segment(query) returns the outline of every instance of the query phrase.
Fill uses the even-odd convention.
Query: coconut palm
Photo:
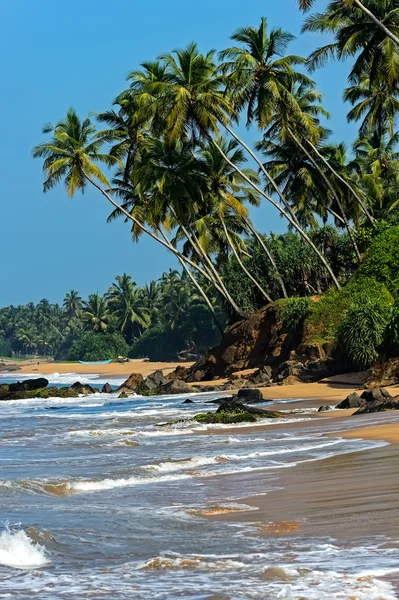
[[[383,81],[371,85],[369,76],[364,73],[358,83],[347,88],[344,93],[344,100],[350,102],[353,107],[348,114],[348,121],[361,121],[359,132],[360,138],[372,133],[376,130],[381,132],[387,127],[391,137],[395,132],[395,126],[399,109],[399,101],[398,90],[391,88]]]
[[[306,64],[306,59],[298,55],[285,55],[289,43],[294,39],[293,35],[280,29],[275,29],[268,31],[267,20],[263,16],[259,28],[251,27],[239,28],[230,38],[241,45],[224,49],[220,54],[222,62],[222,71],[227,74],[227,82],[228,90],[232,92],[232,98],[235,108],[239,112],[246,110],[248,127],[254,120],[260,129],[264,129],[270,122],[274,115],[276,104],[281,102],[290,106],[294,114],[296,109],[296,98],[291,93],[293,83],[307,84],[312,81],[294,67]]]
[[[78,318],[81,313],[82,307],[82,298],[76,290],[72,290],[66,294],[63,303],[63,307],[67,316],[69,322],[70,321]]]
[[[377,4],[378,9],[378,1],[380,5],[382,3],[378,0],[375,2],[369,0],[365,3],[360,2],[360,0],[336,0],[335,5],[344,5],[358,9],[370,20],[387,36],[399,46],[399,38],[388,28],[384,22],[377,17],[377,12],[372,12]],[[304,11],[309,10],[314,4],[316,0],[298,0],[300,9]]]
[[[343,60],[351,56],[357,57],[350,72],[349,79],[351,83],[358,83],[365,72],[369,75],[371,83],[384,79],[388,86],[395,86],[399,76],[398,45],[399,24],[398,13],[398,0],[367,0],[367,4],[373,11],[378,20],[384,23],[384,30],[380,28],[370,27],[370,20],[363,10],[358,9],[360,2],[354,1],[331,0],[323,13],[317,13],[308,17],[303,27],[303,31],[307,31],[332,34],[334,38],[333,42],[316,50],[309,56],[309,64],[311,68],[316,68],[324,65],[327,60],[331,58]]]
[[[399,154],[397,147],[399,140],[399,132],[391,136],[386,128],[381,134],[377,131],[372,135],[359,139],[354,146],[356,157],[353,163],[353,167],[358,173],[361,184],[373,202],[374,210],[379,218],[385,218],[399,206],[398,192],[399,186]]]
[[[43,128],[43,132],[47,134],[53,133],[51,139],[33,148],[33,154],[34,158],[43,158],[43,170],[45,174],[45,180],[43,188],[46,193],[59,183],[63,181],[70,196],[74,196],[77,191],[84,193],[89,183],[99,191],[116,210],[118,214],[123,214],[125,218],[133,222],[138,231],[146,234],[158,243],[172,252],[181,263],[186,263],[196,270],[207,276],[205,272],[189,259],[183,255],[166,239],[160,238],[137,218],[137,213],[127,211],[124,206],[120,206],[109,193],[110,183],[96,163],[102,163],[108,166],[118,165],[123,169],[118,157],[99,152],[105,140],[98,136],[96,130],[89,119],[81,121],[72,107],[67,113],[66,118],[62,120],[55,126],[48,124]]]
[[[229,94],[221,93],[227,75],[222,76],[218,66],[214,61],[214,53],[200,54],[195,44],[191,44],[186,50],[176,50],[171,54],[160,56],[165,68],[157,69],[163,76],[155,80],[142,72],[136,72],[130,76],[132,89],[143,97],[143,106],[151,96],[151,112],[163,113],[168,137],[174,139],[188,137],[193,140],[203,137],[209,137],[218,133],[220,125],[226,126],[228,132],[233,110]],[[291,214],[285,210],[269,195],[262,190],[236,165],[226,156],[216,139],[212,137],[212,142],[224,158],[251,187],[276,208],[296,229],[317,255],[330,275],[336,287],[340,286],[329,264]],[[248,147],[235,135],[240,144],[253,155]],[[263,170],[262,162],[257,159],[258,163]]]
[[[142,332],[150,326],[151,320],[149,311],[145,304],[142,290],[138,288],[130,276],[125,273],[121,276],[117,276],[115,281],[107,293],[108,306],[116,318],[117,326],[126,339],[128,343],[132,342],[134,338],[140,336]]]
[[[89,295],[88,301],[83,302],[83,308],[82,319],[88,329],[95,332],[103,332],[108,329],[110,314],[107,303],[107,300],[97,293]]]

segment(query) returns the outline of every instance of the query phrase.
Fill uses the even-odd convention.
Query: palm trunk
[[[228,242],[230,246],[237,261],[244,272],[247,276],[254,284],[259,290],[263,296],[269,303],[273,302],[269,295],[265,291],[260,284],[251,274],[245,266],[238,253],[229,235],[224,219],[220,216],[221,223]]]
[[[298,223],[297,217],[290,206],[288,201],[284,194],[283,194],[272,176],[268,172],[265,168],[262,162],[246,143],[231,129],[226,125],[224,125],[229,134],[246,150],[255,161],[266,178],[270,183],[280,198],[285,208],[290,215],[293,220]]]
[[[237,306],[234,301],[230,302],[229,298],[225,296],[223,292],[215,283],[211,278],[206,271],[197,265],[187,257],[182,254],[170,243],[159,238],[132,215],[116,202],[111,196],[86,174],[85,175],[86,179],[117,209],[128,219],[135,223],[139,229],[148,235],[154,240],[169,250],[179,259],[179,258],[203,275],[211,284],[215,286],[231,305],[235,312],[237,312]],[[238,308],[238,314],[243,317],[242,312],[241,313]]]
[[[213,317],[215,323],[218,329],[223,336],[224,333],[224,329],[221,324],[217,316],[214,308],[210,300],[200,284],[195,278],[186,264],[180,257],[177,257],[182,267],[185,271],[195,287],[196,287],[200,294],[203,298],[209,309]],[[159,230],[162,237],[167,240],[165,234],[160,230]]]
[[[294,219],[271,197],[263,191],[236,165],[229,159],[213,138],[212,142],[218,150],[221,155],[231,167],[235,169],[238,174],[255,190],[278,210],[297,231],[302,238],[314,251],[326,269],[337,289],[342,289],[332,269],[324,255],[319,250],[306,233]]]
[[[245,223],[260,245],[265,252],[273,267],[280,284],[283,294],[283,298],[288,298],[288,296],[284,282],[284,281],[278,269],[277,265],[273,256],[269,249],[257,231],[253,226],[249,219],[243,219]]]
[[[353,0],[353,4],[365,13],[374,23],[378,27],[384,32],[386,36],[390,38],[395,44],[399,46],[399,38],[392,33],[371,11],[364,6],[360,0]]]
[[[298,146],[306,155],[316,169],[320,174],[331,192],[339,209],[352,244],[359,262],[361,261],[361,255],[348,220],[340,199],[333,186],[324,172],[312,156],[306,149],[292,131],[288,129],[289,133]]]
[[[241,309],[237,305],[224,284],[221,278],[207,254],[203,249],[199,241],[192,230],[188,231],[184,225],[180,223],[182,230],[190,244],[199,256],[204,264],[204,268],[208,267],[213,276],[218,284],[218,288],[223,290],[223,294],[232,306],[237,314],[242,317],[246,316]],[[172,208],[172,212],[178,222],[178,220],[175,211]]]
[[[370,222],[373,227],[376,228],[375,219],[371,215],[363,201],[355,191],[351,185],[337,172],[319,151],[309,139],[306,139],[307,142],[311,147],[315,153],[329,169],[333,173],[337,179],[347,187],[359,204],[363,212]]]

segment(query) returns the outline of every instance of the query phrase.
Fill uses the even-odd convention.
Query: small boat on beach
[[[108,359],[110,360],[100,361],[79,361],[80,364],[85,365],[102,365],[109,364],[111,363],[113,359]]]

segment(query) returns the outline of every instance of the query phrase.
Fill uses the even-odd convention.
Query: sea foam
[[[0,534],[0,564],[14,568],[25,569],[31,569],[41,567],[45,565],[49,562],[46,556],[44,548],[38,544],[33,543],[24,530],[12,531],[8,527]]]

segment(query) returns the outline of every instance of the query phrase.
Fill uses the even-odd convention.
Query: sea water
[[[0,440],[0,598],[33,598],[150,599],[165,600],[183,598],[196,600],[263,599],[318,600],[327,599],[388,600],[396,598],[393,588],[383,576],[399,568],[399,550],[380,538],[361,539],[349,544],[326,538],[262,536],[253,518],[256,507],[245,504],[244,497],[271,494],[276,487],[276,476],[284,469],[294,469],[299,464],[375,447],[384,443],[342,439],[337,431],[334,437],[322,437],[315,426],[307,427],[308,416],[299,412],[286,418],[302,427],[276,428],[209,426],[185,421],[199,412],[215,409],[207,403],[213,395],[190,395],[195,404],[182,404],[186,397],[133,398],[122,400],[110,395],[96,394],[85,398],[12,401],[1,403]],[[240,520],[217,521],[204,518],[207,510],[241,512]],[[60,375],[57,384],[72,383]],[[96,376],[84,380],[96,384]]]

